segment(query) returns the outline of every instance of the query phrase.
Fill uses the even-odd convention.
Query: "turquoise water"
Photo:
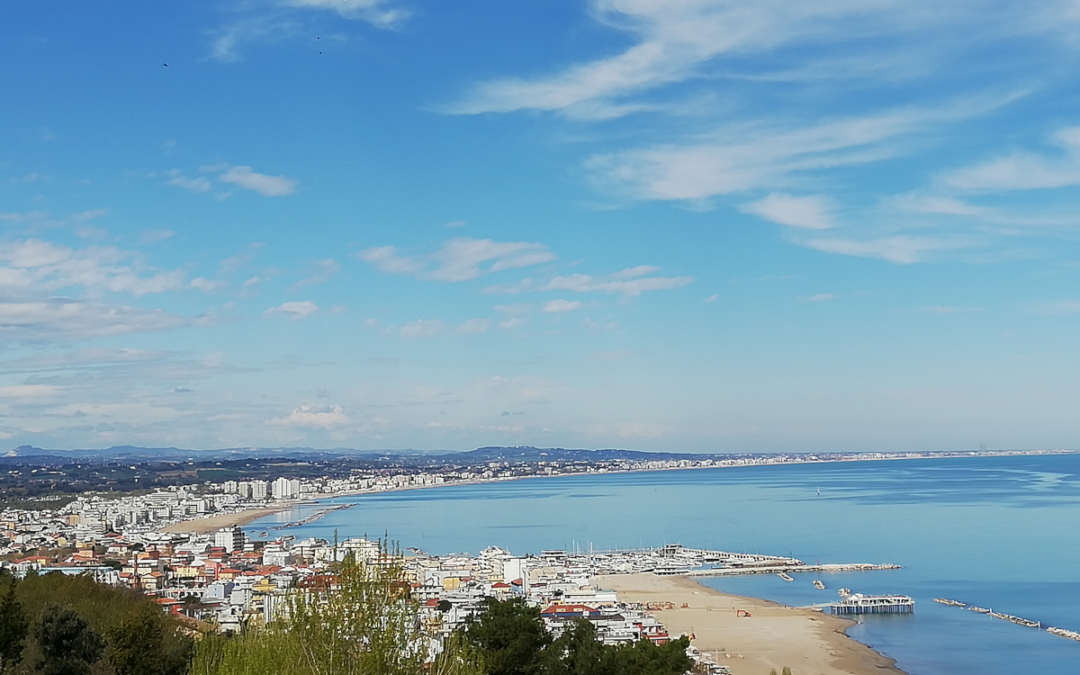
[[[848,633],[895,659],[911,675],[1001,674],[1023,672],[1080,672],[1080,643],[932,602],[933,597],[945,597],[1080,631],[1080,579],[1075,574],[1080,556],[1080,456],[1059,456],[916,460],[712,469],[560,477],[367,495],[328,501],[356,504],[308,525],[280,532],[306,537],[382,536],[434,553],[475,552],[494,544],[520,554],[551,548],[627,548],[677,542],[694,547],[791,555],[808,562],[885,562],[903,565],[904,569],[823,576],[827,591],[814,590],[809,576],[796,574],[794,583],[770,575],[705,581],[720,590],[798,605],[830,601],[841,586],[863,593],[898,593],[912,596],[917,602],[915,615],[866,617]],[[320,505],[303,507],[253,523],[249,533],[296,520]]]

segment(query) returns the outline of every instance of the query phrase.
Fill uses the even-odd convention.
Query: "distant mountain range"
[[[207,450],[194,450],[171,447],[151,448],[124,445],[101,449],[74,449],[68,450],[44,449],[31,446],[20,446],[8,452],[5,459],[48,459],[74,462],[85,461],[185,461],[228,460],[248,458],[332,459],[338,457],[397,460],[407,459],[417,461],[431,460],[470,464],[499,461],[557,461],[561,462],[610,460],[663,461],[686,459],[701,459],[714,456],[686,453],[650,452],[619,449],[580,449],[488,446],[465,452],[404,450],[359,450],[348,448],[320,449],[296,447],[290,448],[230,448]]]

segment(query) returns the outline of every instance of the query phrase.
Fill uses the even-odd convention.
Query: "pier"
[[[840,591],[841,600],[830,605],[832,613],[837,615],[886,614],[913,614],[914,604],[912,597],[901,595],[866,595],[848,592],[846,588]]]
[[[754,567],[725,567],[701,569],[695,569],[684,572],[685,576],[696,577],[721,576],[731,576],[755,574],[771,574],[813,572],[841,572],[902,569],[900,565],[888,564],[850,563],[849,564],[789,565],[765,565]]]

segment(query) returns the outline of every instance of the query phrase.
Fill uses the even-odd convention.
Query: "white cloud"
[[[807,229],[828,229],[835,226],[832,214],[832,207],[828,199],[818,195],[799,197],[778,193],[771,193],[763,199],[746,204],[741,207],[743,211],[786,226]]]
[[[300,8],[330,10],[335,12],[344,18],[362,20],[380,28],[388,28],[398,24],[408,18],[410,12],[404,9],[393,7],[394,3],[386,0],[285,0],[285,5]]]
[[[490,327],[491,321],[488,319],[477,318],[466,321],[459,326],[457,330],[458,333],[467,334],[479,334],[486,333]]]
[[[0,399],[26,399],[51,398],[64,392],[65,387],[54,385],[10,385],[6,386],[0,386]]]
[[[1042,303],[1032,308],[1035,313],[1046,314],[1073,314],[1080,313],[1080,300],[1063,300],[1058,301]]]
[[[602,276],[596,276],[585,274],[575,274],[555,277],[545,282],[538,282],[528,278],[516,284],[484,288],[484,292],[489,294],[549,291],[567,291],[583,293],[592,292],[620,293],[627,297],[636,297],[647,291],[674,289],[691,283],[694,278],[687,276],[674,277],[646,276],[660,270],[653,266],[643,265]]]
[[[443,333],[446,327],[441,320],[435,319],[433,320],[416,320],[408,323],[401,327],[398,332],[399,336],[404,339],[420,339],[434,337]]]
[[[548,313],[560,313],[574,311],[582,308],[584,304],[579,301],[571,301],[563,299],[556,299],[547,302],[543,306],[542,311]]]
[[[521,326],[527,323],[526,319],[519,317],[512,317],[499,322],[499,328],[503,330],[510,330]]]
[[[203,277],[196,277],[188,284],[191,288],[205,292],[212,292],[220,289],[226,284],[222,281],[214,280],[209,280]]]
[[[804,63],[816,57],[827,63],[832,55],[793,47],[808,45],[831,46],[889,35],[929,42],[937,37],[935,29],[954,37],[962,30],[970,36],[990,12],[979,2],[959,2],[931,11],[903,0],[803,2],[788,0],[761,0],[749,3],[741,0],[591,0],[591,16],[608,27],[626,33],[633,44],[623,52],[568,66],[555,74],[531,78],[509,77],[480,83],[446,111],[459,114],[529,110],[557,111],[575,117],[603,119],[657,108],[657,104],[644,96],[676,83],[709,77],[711,62],[730,55],[729,69],[749,55],[772,53],[782,60],[788,53],[795,52],[804,72],[799,77],[820,79],[824,73],[856,74],[859,68],[823,68],[821,63]],[[999,26],[1031,14],[998,6],[993,13]],[[885,48],[860,59],[862,78],[878,71],[864,65],[882,57]],[[746,74],[747,78],[761,77],[760,69]],[[909,48],[905,65],[917,49]],[[1029,33],[1030,26],[1018,30]]]
[[[652,277],[626,278],[625,272],[607,276],[596,277],[585,274],[577,274],[555,277],[546,284],[545,290],[564,290],[582,293],[593,292],[620,293],[628,297],[636,297],[647,291],[674,289],[691,283],[694,279],[688,276],[672,277]]]
[[[220,181],[254,191],[264,196],[282,196],[294,193],[298,182],[284,176],[274,176],[256,172],[249,166],[230,166],[216,178]]]
[[[303,17],[303,12],[313,10],[332,11],[345,19],[363,21],[380,29],[391,29],[401,24],[411,13],[389,0],[272,0],[268,2],[238,4],[232,8],[241,16],[229,24],[212,31],[212,43],[209,58],[221,62],[234,62],[241,58],[240,50],[243,46],[259,43],[277,43],[305,38],[309,39],[314,26]]]
[[[899,235],[877,239],[860,241],[844,238],[811,239],[802,243],[806,246],[819,251],[859,257],[878,258],[897,264],[910,264],[920,261],[926,253],[958,247],[959,243],[927,237],[916,237],[904,235]]]
[[[65,341],[139,333],[168,331],[198,322],[159,310],[146,310],[133,307],[91,303],[65,298],[51,298],[39,301],[0,301],[0,334],[16,340],[31,342],[46,342]]]
[[[176,233],[172,230],[162,229],[164,230],[149,230],[142,233],[139,238],[139,243],[144,244],[153,244],[173,237]]]
[[[1057,188],[1076,185],[1080,185],[1080,127],[1067,127],[1056,132],[1051,141],[1062,150],[1056,157],[1029,153],[1016,153],[952,172],[944,177],[945,183],[956,188],[979,191],[1002,191]]]
[[[266,421],[266,425],[275,426],[324,428],[323,429],[340,426],[349,423],[350,419],[343,411],[342,405],[335,405],[303,404],[286,416],[273,418]]]
[[[936,214],[954,216],[986,216],[992,214],[992,210],[984,207],[973,205],[952,197],[936,195],[923,195],[914,193],[895,196],[888,201],[889,205],[901,210],[919,213]]]
[[[23,241],[0,244],[0,288],[54,291],[65,288],[80,287],[92,293],[109,292],[126,293],[136,296],[160,293],[179,288],[183,283],[184,273],[180,270],[168,272],[149,270],[140,263],[136,254],[111,247],[94,246],[83,249],[76,249],[30,238]]]
[[[358,258],[387,273],[416,275],[429,280],[456,282],[473,279],[485,274],[533,265],[554,260],[556,256],[541,244],[522,242],[498,242],[488,239],[457,238],[449,241],[437,251],[425,256],[415,257],[399,255],[395,247],[385,246],[366,249],[356,254]]]
[[[325,259],[314,262],[317,270],[314,274],[304,279],[299,280],[290,287],[291,291],[299,290],[306,287],[323,283],[334,277],[340,270],[340,265],[334,259]]]
[[[710,303],[714,303],[718,301],[719,299],[719,295],[717,294],[712,294],[704,299],[703,302]]]
[[[207,193],[211,188],[211,184],[209,180],[204,177],[190,177],[186,176],[178,169],[173,169],[168,172],[169,181],[168,179],[167,184],[197,193]]]
[[[822,302],[831,300],[835,299],[836,295],[829,293],[820,293],[818,294],[812,295],[803,299],[807,302]]]
[[[283,315],[295,320],[301,319],[311,315],[317,312],[319,308],[314,302],[308,301],[295,301],[293,302],[285,302],[278,306],[266,310],[265,314],[269,316],[276,315]]]
[[[907,152],[900,139],[944,122],[964,119],[1001,105],[1011,97],[993,101],[965,101],[933,109],[906,108],[858,117],[829,120],[800,128],[784,124],[751,122],[722,126],[710,133],[681,142],[592,156],[585,164],[598,186],[637,200],[677,200],[699,202],[718,196],[771,188],[794,182],[802,173],[875,162]]]

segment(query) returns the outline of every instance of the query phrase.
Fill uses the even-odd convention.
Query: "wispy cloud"
[[[590,13],[597,21],[628,36],[633,44],[620,53],[568,66],[557,72],[537,77],[507,77],[479,83],[445,110],[450,113],[467,114],[528,110],[555,111],[572,117],[605,119],[658,108],[657,98],[647,97],[675,84],[716,75],[715,63],[726,57],[736,60],[750,55],[775,54],[784,49],[810,45],[826,47],[849,43],[864,44],[878,36],[903,36],[909,41],[932,43],[937,32],[953,35],[963,25],[967,39],[975,39],[986,18],[985,8],[978,2],[958,2],[934,12],[899,0],[886,0],[870,3],[846,0],[813,3],[773,0],[748,3],[737,0],[633,0],[592,0]],[[839,61],[829,50],[796,50],[799,61],[788,66],[781,55],[779,80],[820,79],[830,73],[856,77],[880,76],[880,69],[866,66],[875,60],[864,55],[855,64],[851,59]],[[1031,13],[998,6],[998,22],[1012,21],[1018,33],[1031,33],[1034,26],[1018,24]],[[914,61],[909,57],[899,61],[878,53],[896,70]],[[744,77],[769,77],[753,70]],[[802,62],[816,59],[811,68]]]
[[[627,297],[636,297],[648,291],[668,290],[684,286],[693,282],[693,277],[685,276],[672,277],[652,276],[659,268],[644,265],[601,276],[580,273],[553,277],[545,281],[538,281],[528,278],[516,284],[484,288],[485,293],[493,294],[550,291],[568,291],[580,293],[617,293]]]
[[[285,416],[271,418],[266,421],[266,425],[290,427],[328,428],[341,426],[349,423],[350,419],[344,412],[342,406],[337,405],[303,404]]]
[[[285,302],[278,306],[266,310],[265,314],[268,316],[278,315],[287,317],[294,320],[298,320],[316,313],[319,309],[318,305],[310,301],[297,301],[293,302]]]
[[[411,15],[410,11],[392,0],[266,0],[239,4],[233,8],[235,16],[232,21],[210,32],[211,44],[209,59],[225,63],[241,60],[243,48],[256,44],[288,41],[310,34],[309,16],[312,11],[332,12],[342,19],[361,21],[380,29],[391,29],[400,25]]]
[[[743,205],[742,210],[779,224],[791,227],[807,229],[828,229],[836,226],[831,211],[832,206],[827,198],[817,195],[800,197],[778,193],[771,193],[763,199]]]
[[[908,152],[899,139],[944,123],[967,118],[998,106],[1012,99],[1008,96],[992,100],[962,101],[935,108],[904,108],[856,117],[828,120],[805,126],[792,126],[788,123],[748,122],[721,126],[710,133],[689,138],[681,142],[595,155],[585,163],[598,187],[638,200],[669,200],[701,202],[710,198],[791,184],[802,174],[881,161]]]
[[[293,284],[290,288],[291,291],[299,290],[314,285],[324,283],[337,275],[340,270],[340,264],[332,259],[323,259],[315,262],[315,266],[318,270],[310,276],[300,280]]]
[[[127,293],[134,296],[161,293],[181,287],[185,276],[182,270],[168,271],[156,270],[145,265],[138,254],[113,247],[92,246],[84,249],[76,249],[36,239],[0,244],[0,289],[50,292],[73,287],[77,287],[93,294],[105,292]]]
[[[807,297],[802,300],[809,302],[822,302],[831,300],[835,299],[836,295],[829,293],[819,293]]]
[[[622,53],[574,65],[554,74],[533,79],[505,78],[479,84],[459,102],[447,107],[449,112],[464,114],[526,110],[560,111],[574,116],[598,118],[614,117],[648,108],[640,104],[628,103],[623,98],[699,75],[700,65],[725,53],[767,51],[789,41],[841,37],[842,18],[859,19],[862,30],[873,28],[868,15],[880,15],[892,12],[897,3],[883,2],[871,8],[856,3],[836,2],[825,3],[743,2],[720,0],[684,0],[676,3],[662,0],[636,0],[632,2],[593,0],[591,15],[608,26],[630,34],[635,44]]]
[[[878,239],[858,240],[846,238],[832,238],[810,239],[802,242],[806,247],[825,252],[860,257],[877,258],[898,264],[911,264],[923,260],[928,253],[962,247],[964,243],[931,237],[917,237],[905,235],[898,235]]]
[[[398,330],[398,335],[404,339],[421,339],[435,337],[445,332],[446,326],[441,320],[435,319],[430,320],[417,320],[407,323]]]
[[[487,332],[491,324],[491,320],[488,319],[476,318],[464,322],[458,327],[457,332],[463,334],[481,334]]]
[[[1016,153],[981,163],[949,173],[943,178],[946,185],[966,190],[983,191],[1004,191],[1057,188],[1076,185],[1080,185],[1080,127],[1069,127],[1060,130],[1053,135],[1051,142],[1060,149],[1056,155],[1025,153]]]
[[[563,299],[555,299],[545,303],[541,310],[546,313],[563,313],[577,310],[583,308],[583,303],[579,301],[571,301]]]
[[[212,186],[210,181],[206,178],[201,176],[191,177],[185,176],[180,169],[172,169],[167,173],[168,179],[167,184],[187,190],[196,193],[204,193],[209,192]]]
[[[256,172],[249,166],[229,166],[217,177],[219,181],[257,192],[264,196],[282,196],[294,193],[297,185],[297,181],[280,175],[276,176]],[[203,170],[213,171],[215,168],[208,168]]]
[[[191,288],[205,292],[213,292],[219,290],[225,286],[225,282],[218,280],[210,280],[203,277],[197,277],[191,280],[189,285]]]
[[[458,282],[473,279],[485,274],[534,265],[554,260],[556,256],[541,244],[524,242],[498,242],[488,239],[457,238],[447,242],[436,252],[423,256],[410,256],[400,255],[394,246],[385,246],[366,249],[356,254],[359,259],[369,263],[384,272],[394,274],[408,274],[435,281]]]
[[[381,28],[390,28],[400,23],[409,17],[412,13],[389,0],[285,0],[284,4],[292,7],[333,11],[345,19],[361,20]]]
[[[46,300],[24,301],[8,300],[0,301],[0,334],[12,340],[26,342],[64,342],[131,334],[161,332],[198,324],[200,320],[189,319],[160,310],[150,310],[127,306],[83,301],[66,298],[51,298]]]
[[[270,175],[257,172],[249,166],[241,165],[216,164],[200,167],[200,171],[205,174],[216,174],[212,177],[221,183],[253,191],[268,197],[286,196],[295,192],[298,184],[296,180],[280,175]],[[203,176],[187,176],[182,170],[174,168],[167,172],[167,184],[196,193],[208,193],[214,188],[210,178]]]

